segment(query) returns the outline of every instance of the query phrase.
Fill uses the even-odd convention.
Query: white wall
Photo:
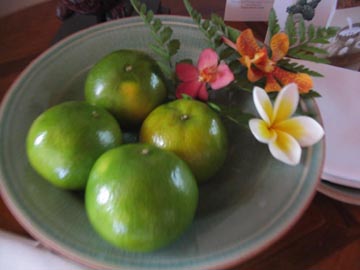
[[[16,11],[33,5],[38,3],[47,1],[49,0],[0,0],[0,17],[3,16],[7,15]]]

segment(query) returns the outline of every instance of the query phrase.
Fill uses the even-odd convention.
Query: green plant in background
[[[289,15],[286,20],[284,32],[288,35],[290,43],[290,48],[287,54],[289,57],[311,61],[319,63],[329,63],[329,61],[325,58],[328,53],[325,49],[321,49],[319,45],[329,43],[329,39],[335,36],[338,30],[338,27],[317,27],[312,24],[306,25],[304,20],[302,17],[299,21],[295,21],[293,15]],[[269,30],[270,38],[277,33],[281,31],[275,11],[272,9],[269,16]],[[309,75],[315,76],[319,76],[315,73],[313,72]],[[295,71],[299,71],[296,68]],[[288,67],[289,68],[295,68],[293,67]]]
[[[301,14],[303,19],[307,20],[309,21],[313,19],[315,15],[315,10],[318,5],[321,1],[322,0],[313,0],[308,2],[307,0],[298,0],[297,3],[287,8],[287,12],[290,14],[294,15],[295,14]]]

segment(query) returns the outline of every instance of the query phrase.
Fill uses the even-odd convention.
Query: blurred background
[[[23,9],[30,6],[43,2],[48,1],[46,0],[10,0],[12,1],[4,0],[0,0],[0,17],[5,16],[18,10]]]
[[[5,16],[21,9],[43,2],[50,1],[48,0],[10,0],[12,1],[6,0],[0,0],[0,17]],[[338,8],[343,8],[356,6],[360,5],[360,0],[338,0]],[[225,0],[221,1],[225,2]]]

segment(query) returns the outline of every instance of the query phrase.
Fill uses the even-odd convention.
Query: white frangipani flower
[[[272,104],[269,97],[264,89],[255,86],[253,93],[253,98],[255,106],[259,114],[262,119],[250,119],[249,124],[250,130],[258,141],[268,144],[271,154],[277,159],[283,162],[294,166],[300,162],[301,154],[301,147],[305,147],[310,146],[318,142],[324,136],[324,131],[320,124],[313,119],[307,116],[299,116],[291,117],[294,113],[298,105],[299,97],[298,87],[294,82],[286,86],[279,92],[274,104]]]

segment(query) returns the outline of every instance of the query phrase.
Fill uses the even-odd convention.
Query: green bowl
[[[300,217],[311,201],[316,191],[323,164],[324,154],[324,141],[303,150],[301,162],[298,166],[288,166],[274,159],[270,154],[266,145],[258,143],[247,129],[228,123],[230,142],[228,158],[222,170],[208,183],[200,186],[200,201],[197,213],[193,224],[177,241],[163,249],[150,253],[131,253],[115,248],[100,238],[90,225],[85,212],[82,194],[57,189],[44,180],[30,167],[25,150],[25,139],[31,123],[38,115],[51,106],[67,100],[83,99],[83,88],[86,75],[91,66],[106,54],[119,49],[128,48],[144,50],[151,54],[147,44],[153,42],[150,32],[140,19],[135,17],[101,24],[77,33],[63,40],[39,56],[21,75],[12,86],[3,102],[0,113],[0,188],[4,200],[14,215],[29,233],[47,247],[71,259],[92,267],[104,269],[220,269],[242,262],[266,248],[283,235]],[[163,24],[172,26],[175,37],[181,39],[182,46],[175,60],[190,58],[196,61],[201,50],[207,47],[206,39],[188,17],[161,16]],[[235,104],[250,112],[254,112],[251,95],[241,91],[231,91],[218,94],[219,102]],[[311,99],[302,104],[304,109],[312,114],[319,115],[316,105]]]

